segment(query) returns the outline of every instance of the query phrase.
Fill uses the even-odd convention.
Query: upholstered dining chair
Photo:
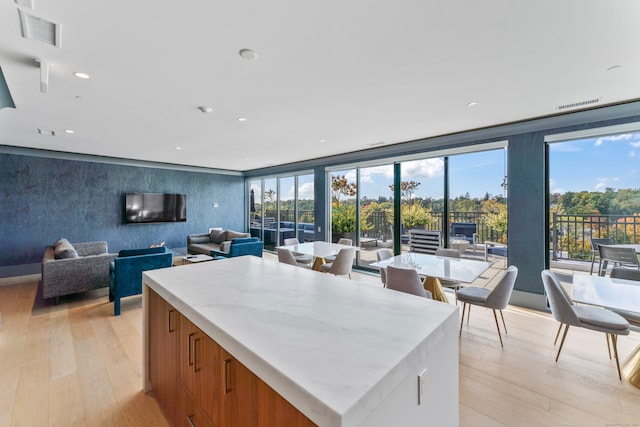
[[[600,244],[598,246],[600,261],[598,272],[599,276],[605,276],[606,274],[608,262],[612,262],[616,266],[625,266],[640,269],[640,263],[634,248],[630,247],[622,247]]]
[[[303,254],[296,252],[292,252],[294,258],[298,263],[306,265],[312,264],[314,260],[313,256],[308,254]],[[283,242],[284,246],[290,246],[300,244],[297,238],[286,238]]]
[[[456,249],[442,248],[437,248],[434,255],[443,257],[456,258],[460,259],[461,255],[460,251]],[[443,279],[441,278],[439,279],[441,286],[451,288],[455,291],[461,288],[461,284],[459,281]],[[456,306],[457,304],[457,297],[456,299]]]
[[[432,297],[431,292],[425,290],[422,282],[416,270],[412,269],[407,269],[391,266],[387,267],[387,279],[386,288],[431,299]]]
[[[391,258],[395,255],[394,254],[392,250],[388,248],[385,248],[381,249],[376,252],[377,260],[380,261]],[[381,269],[380,267],[380,278],[385,288],[386,286],[386,268],[382,267]]]
[[[487,308],[492,309],[501,345],[503,348],[503,342],[497,317],[496,310],[500,311],[505,333],[507,335],[507,330],[502,311],[507,306],[514,287],[518,272],[518,268],[512,265],[508,267],[507,271],[498,284],[492,289],[471,286],[459,289],[456,293],[457,300],[463,303],[461,326],[459,335],[461,335],[462,327],[465,315],[465,309],[468,303],[467,324],[469,320],[471,305],[476,305]]]
[[[605,333],[607,337],[607,344],[609,344],[609,336],[613,345],[615,359],[620,380],[622,379],[617,350],[617,335],[628,335],[630,325],[624,318],[610,310],[596,307],[575,305],[553,272],[549,270],[543,270],[541,275],[545,291],[552,315],[554,319],[560,322],[560,326],[565,325],[564,331],[556,357],[557,362],[570,326],[580,327]]]
[[[321,265],[320,268],[322,272],[329,273],[336,275],[348,275],[351,280],[351,273],[353,264],[353,260],[355,253],[355,247],[350,248],[345,248],[340,250],[333,262]]]
[[[590,238],[591,245],[591,249],[590,253],[591,257],[591,262],[590,275],[594,274],[593,273],[593,269],[595,262],[596,254],[599,258],[599,252],[598,245],[602,244],[603,245],[612,245],[613,243],[611,238]]]
[[[353,240],[348,238],[340,238],[337,242],[337,244],[352,246],[353,244]],[[329,255],[324,258],[327,263],[331,263],[335,260],[337,255]]]
[[[640,270],[636,269],[627,268],[621,267],[613,267],[610,274],[610,278],[616,278],[628,280],[635,281],[637,286],[640,286]],[[622,310],[611,309],[611,311],[619,314],[629,322],[632,326],[640,327],[640,315],[630,312]]]
[[[277,254],[279,262],[296,266],[298,266],[298,263],[295,258],[291,250],[279,247],[276,247]]]

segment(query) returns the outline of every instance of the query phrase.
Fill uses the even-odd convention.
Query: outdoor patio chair
[[[591,246],[591,252],[590,250],[591,258],[591,262],[590,275],[594,274],[593,273],[593,269],[596,255],[599,257],[598,245],[602,244],[603,245],[612,245],[613,243],[612,239],[608,238],[590,238]]]
[[[463,302],[462,317],[459,336],[461,336],[462,327],[464,322],[465,313],[465,309],[468,303],[469,305],[467,316],[467,324],[469,320],[471,305],[477,305],[483,307],[492,309],[501,345],[503,348],[503,343],[496,313],[496,309],[500,311],[501,316],[506,335],[507,330],[502,311],[508,304],[514,287],[518,272],[518,268],[512,265],[508,267],[506,273],[497,285],[492,289],[471,286],[462,288],[456,292],[456,296],[459,301]]]
[[[600,276],[605,276],[606,274],[608,262],[612,262],[616,266],[620,266],[631,267],[636,269],[640,269],[640,263],[634,248],[628,247],[622,247],[599,244],[598,247],[600,259],[598,274]]]
[[[541,274],[545,291],[553,318],[560,323],[560,328],[564,324],[565,328],[555,361],[557,362],[570,325],[606,333],[608,344],[610,335],[613,347],[620,381],[622,379],[617,349],[617,335],[629,335],[629,322],[619,315],[608,309],[582,305],[575,305],[553,272],[545,269]]]

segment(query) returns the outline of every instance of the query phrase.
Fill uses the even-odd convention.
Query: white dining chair
[[[301,264],[308,265],[313,263],[314,259],[312,255],[299,253],[297,252],[292,252],[293,255],[296,261]],[[297,238],[286,238],[283,242],[284,246],[291,246],[300,244]]]
[[[333,262],[321,265],[320,268],[321,272],[330,273],[336,275],[348,275],[351,280],[351,273],[353,265],[353,260],[355,252],[356,247],[347,248],[341,249],[335,258]]]
[[[431,299],[432,297],[431,292],[425,290],[422,282],[416,270],[396,267],[389,265],[387,268],[387,281],[386,288],[414,295]]]
[[[630,324],[621,316],[608,309],[575,304],[564,289],[554,273],[550,270],[542,270],[541,275],[543,284],[551,312],[554,319],[560,322],[560,326],[566,325],[555,360],[557,362],[570,326],[574,326],[606,333],[608,346],[610,336],[613,346],[615,358],[620,381],[622,379],[617,349],[617,335],[629,335]]]
[[[383,248],[385,249],[381,249],[376,252],[377,260],[380,261],[387,259],[392,258],[394,255],[392,250],[388,248]],[[379,269],[380,273],[380,277],[384,287],[386,287],[386,267],[382,267]]]

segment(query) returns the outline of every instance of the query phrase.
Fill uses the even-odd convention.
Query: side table
[[[194,255],[187,255],[182,257],[183,263],[181,264],[185,265],[189,263],[195,263],[207,261],[210,261],[214,259],[212,256],[201,254],[198,254]]]

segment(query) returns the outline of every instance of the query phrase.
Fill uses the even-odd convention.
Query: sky
[[[586,191],[595,192],[604,192],[607,187],[617,189],[640,189],[640,132],[603,137],[583,139],[569,142],[561,142],[550,144],[550,190],[551,194],[558,193]]]
[[[558,193],[586,191],[604,191],[608,187],[616,189],[630,188],[635,189],[640,188],[640,132],[605,137],[591,138],[550,144],[550,193]],[[471,198],[482,198],[488,192],[491,196],[506,195],[502,186],[506,172],[506,148],[482,152],[449,156],[450,197],[454,198],[469,193]],[[412,180],[420,183],[413,197],[417,197],[438,199],[443,197],[444,163],[443,158],[431,158],[401,163],[402,181]],[[360,169],[360,195],[374,200],[380,196],[391,197],[392,193],[389,187],[393,182],[393,164]],[[313,175],[299,176],[299,199],[313,199]],[[282,199],[293,199],[293,177],[281,179]],[[356,176],[355,169],[331,172],[336,175],[345,175],[350,182],[355,182]],[[276,178],[266,180],[265,188],[276,190]]]

